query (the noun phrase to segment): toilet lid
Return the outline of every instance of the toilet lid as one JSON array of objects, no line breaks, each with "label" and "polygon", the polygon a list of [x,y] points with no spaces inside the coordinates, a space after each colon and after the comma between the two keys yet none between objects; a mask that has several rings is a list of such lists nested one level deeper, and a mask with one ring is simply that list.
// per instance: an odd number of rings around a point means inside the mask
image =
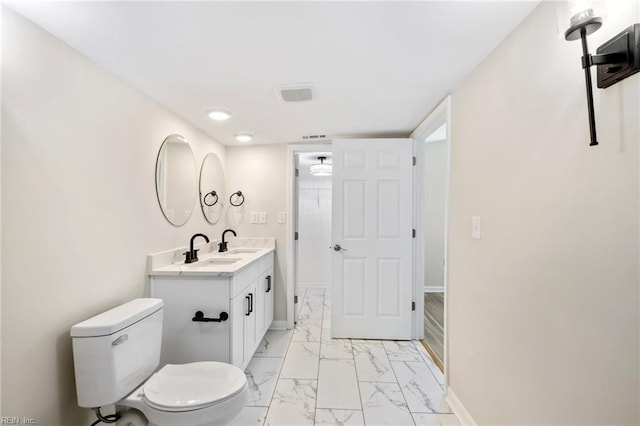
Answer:
[{"label": "toilet lid", "polygon": [[188,364],[177,365],[167,364],[150,378],[144,386],[144,397],[147,403],[156,408],[167,411],[185,411],[200,408],[220,402],[233,396],[240,392],[246,384],[246,376],[241,369],[233,365],[219,362],[197,362]]}]

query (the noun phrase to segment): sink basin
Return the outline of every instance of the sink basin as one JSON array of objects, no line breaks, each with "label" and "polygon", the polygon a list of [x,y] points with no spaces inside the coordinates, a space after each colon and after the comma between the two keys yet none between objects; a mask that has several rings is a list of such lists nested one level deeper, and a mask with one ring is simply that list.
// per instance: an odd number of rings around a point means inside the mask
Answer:
[{"label": "sink basin", "polygon": [[255,253],[259,251],[261,249],[245,248],[237,248],[232,250],[231,249],[230,253]]},{"label": "sink basin", "polygon": [[219,265],[227,265],[232,264],[243,259],[238,258],[213,258],[211,259],[205,260],[198,262],[191,266],[200,267],[209,267]]}]

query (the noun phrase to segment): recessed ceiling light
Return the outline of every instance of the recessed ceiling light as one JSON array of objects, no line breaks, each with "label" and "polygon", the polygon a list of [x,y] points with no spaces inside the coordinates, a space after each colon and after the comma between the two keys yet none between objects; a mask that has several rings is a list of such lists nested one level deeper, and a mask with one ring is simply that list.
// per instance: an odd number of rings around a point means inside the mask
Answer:
[{"label": "recessed ceiling light", "polygon": [[236,134],[234,135],[236,140],[239,142],[248,142],[252,140],[253,139],[253,135],[248,133],[239,133],[241,134]]},{"label": "recessed ceiling light", "polygon": [[216,110],[211,110],[208,112],[208,116],[212,119],[218,121],[224,121],[230,118],[232,114],[231,113],[230,111],[222,109],[214,109]]}]

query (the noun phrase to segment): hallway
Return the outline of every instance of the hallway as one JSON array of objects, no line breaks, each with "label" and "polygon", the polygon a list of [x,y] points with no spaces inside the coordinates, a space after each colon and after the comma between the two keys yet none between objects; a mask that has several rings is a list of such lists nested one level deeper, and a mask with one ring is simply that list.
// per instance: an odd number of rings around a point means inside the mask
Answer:
[{"label": "hallway", "polygon": [[444,293],[424,293],[424,323],[425,341],[433,351],[441,364],[444,359]]},{"label": "hallway", "polygon": [[246,370],[250,391],[247,406],[232,425],[338,425],[459,425],[457,420],[444,400],[444,378],[419,341],[384,341],[341,339],[330,339],[330,291],[320,288],[309,288],[300,292],[300,316],[296,330],[282,331],[270,330]]}]

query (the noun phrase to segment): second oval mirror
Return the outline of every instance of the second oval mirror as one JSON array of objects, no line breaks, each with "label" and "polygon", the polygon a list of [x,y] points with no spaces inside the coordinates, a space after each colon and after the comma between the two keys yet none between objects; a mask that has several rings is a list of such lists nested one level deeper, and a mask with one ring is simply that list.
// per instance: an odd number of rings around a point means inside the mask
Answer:
[{"label": "second oval mirror", "polygon": [[215,224],[222,218],[224,203],[226,200],[226,186],[223,168],[219,158],[215,153],[210,153],[204,158],[200,173],[200,203],[204,217],[210,224]]}]

